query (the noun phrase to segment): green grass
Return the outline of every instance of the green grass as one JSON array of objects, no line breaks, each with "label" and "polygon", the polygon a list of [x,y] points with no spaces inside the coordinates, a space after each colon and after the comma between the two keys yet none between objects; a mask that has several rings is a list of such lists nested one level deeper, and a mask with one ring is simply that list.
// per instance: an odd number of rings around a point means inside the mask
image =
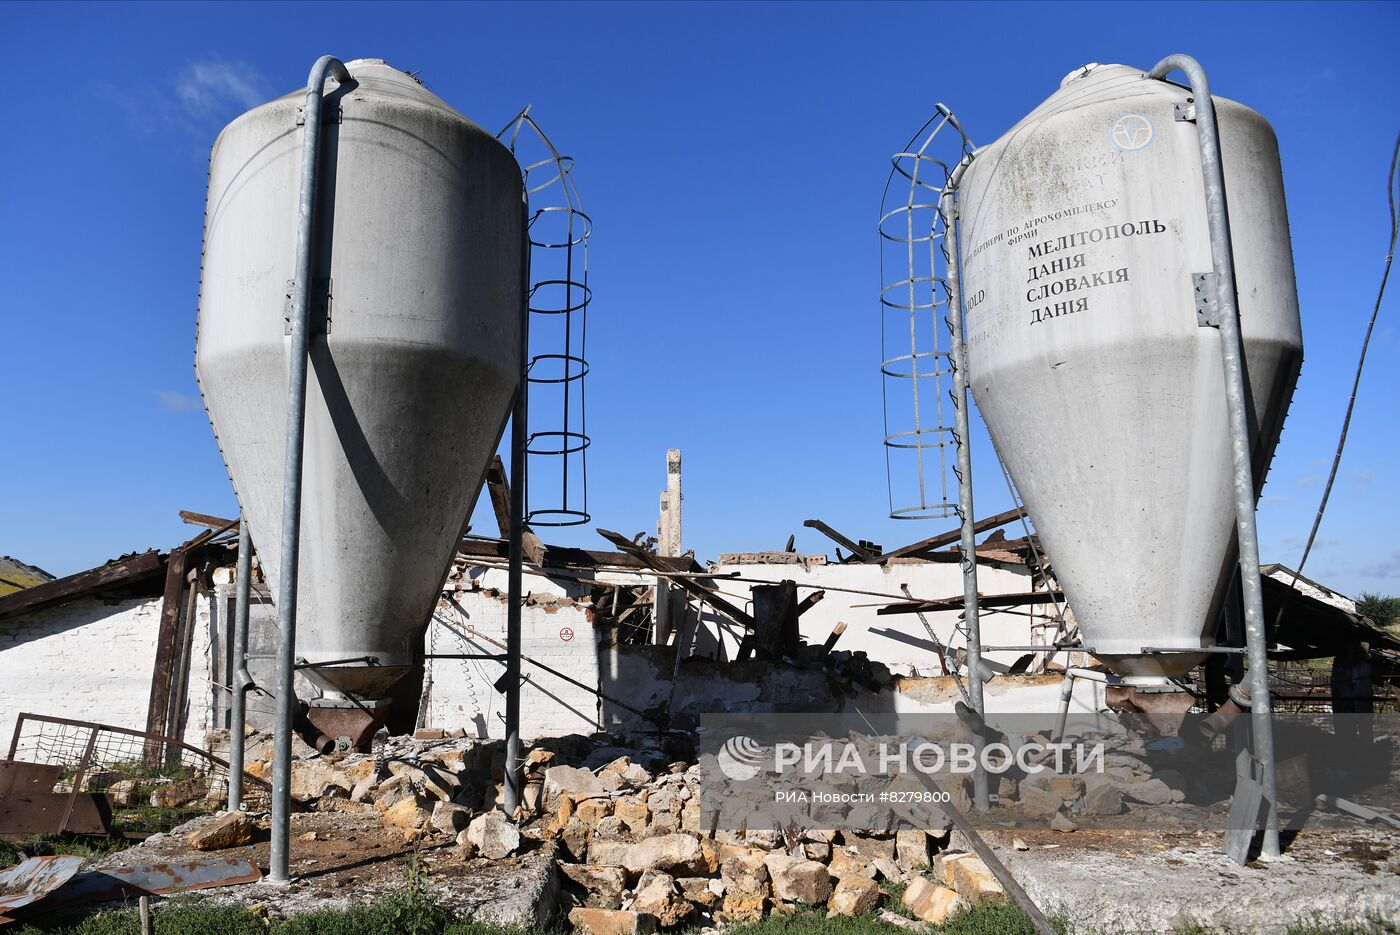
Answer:
[{"label": "green grass", "polygon": [[95,858],[126,847],[133,843],[122,839],[99,837],[83,837],[55,834],[41,834],[16,842],[0,841],[0,868],[11,866],[33,856],[67,855],[80,856],[90,861]]},{"label": "green grass", "polygon": [[[410,863],[406,885],[393,895],[345,910],[321,910],[284,919],[268,914],[262,907],[217,904],[199,897],[180,897],[160,905],[154,915],[155,935],[526,935],[517,930],[460,921],[451,908],[434,902],[415,863]],[[882,922],[875,914],[827,919],[824,909],[807,909],[788,914],[773,914],[760,921],[729,927],[725,935],[894,935],[905,930]],[[939,935],[1036,935],[1029,917],[1009,900],[971,908],[928,930]],[[5,935],[140,935],[139,915],[134,904],[117,909],[104,910],[71,925],[43,928],[26,925]],[[1377,918],[1361,924],[1340,924],[1319,920],[1301,920],[1287,929],[1287,935],[1400,935],[1396,922]],[[1172,929],[1172,935],[1229,935],[1228,931],[1187,922]],[[899,911],[899,886],[886,886],[886,907]],[[1071,931],[1061,918],[1051,922],[1060,935]],[[545,931],[565,935],[562,926]]]}]

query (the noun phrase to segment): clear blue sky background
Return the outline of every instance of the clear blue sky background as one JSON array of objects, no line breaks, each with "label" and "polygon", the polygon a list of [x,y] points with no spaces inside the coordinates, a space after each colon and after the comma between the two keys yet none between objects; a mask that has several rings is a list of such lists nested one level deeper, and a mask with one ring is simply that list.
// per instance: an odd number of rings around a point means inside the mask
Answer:
[{"label": "clear blue sky background", "polygon": [[[246,108],[301,85],[315,56],[378,57],[420,73],[436,93],[494,132],[526,103],[578,165],[578,182],[596,225],[591,267],[596,296],[590,341],[591,505],[598,525],[653,532],[666,447],[684,449],[686,541],[704,559],[722,551],[779,548],[793,531],[802,550],[827,552],[830,543],[801,524],[809,516],[892,547],[948,525],[887,520],[880,395],[875,219],[889,156],[944,99],[978,142],[989,142],[1056,88],[1063,74],[1087,60],[1149,66],[1167,52],[1191,52],[1208,67],[1216,93],[1246,102],[1272,120],[1281,142],[1304,326],[1307,361],[1261,511],[1264,560],[1296,563],[1321,489],[1385,250],[1384,177],[1400,115],[1395,83],[1400,4],[788,4],[271,5],[0,4],[0,46],[8,85],[0,103],[0,381],[6,424],[0,444],[0,550],[64,575],[130,550],[174,545],[193,532],[176,517],[181,508],[231,516],[235,504],[195,387],[192,363],[207,152],[220,127]],[[1309,573],[1346,591],[1400,592],[1395,414],[1400,391],[1394,294],[1375,341],[1341,476]],[[984,440],[976,451],[981,514],[1004,509],[1007,495]],[[550,538],[600,547],[590,527]]]}]

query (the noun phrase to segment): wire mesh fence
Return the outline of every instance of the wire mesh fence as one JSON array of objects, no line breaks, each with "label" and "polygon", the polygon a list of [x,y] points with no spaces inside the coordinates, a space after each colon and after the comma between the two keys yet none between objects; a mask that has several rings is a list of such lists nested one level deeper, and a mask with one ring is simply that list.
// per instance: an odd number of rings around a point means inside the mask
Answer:
[{"label": "wire mesh fence", "polygon": [[[165,831],[193,817],[227,807],[229,771],[227,762],[183,741],[116,726],[28,713],[19,714],[8,754],[10,761],[60,768],[52,793],[105,795],[111,809],[110,832],[139,834]],[[246,810],[261,811],[270,807],[270,785],[260,777],[247,774],[243,799]]]}]

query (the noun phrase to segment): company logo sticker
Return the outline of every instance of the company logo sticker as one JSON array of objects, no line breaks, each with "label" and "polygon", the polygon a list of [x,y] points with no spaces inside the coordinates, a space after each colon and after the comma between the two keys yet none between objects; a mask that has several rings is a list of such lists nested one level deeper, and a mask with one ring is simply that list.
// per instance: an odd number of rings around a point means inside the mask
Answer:
[{"label": "company logo sticker", "polygon": [[1143,115],[1135,113],[1121,115],[1113,124],[1110,135],[1113,145],[1121,151],[1129,152],[1143,149],[1151,143],[1155,134],[1153,125],[1149,119]]}]

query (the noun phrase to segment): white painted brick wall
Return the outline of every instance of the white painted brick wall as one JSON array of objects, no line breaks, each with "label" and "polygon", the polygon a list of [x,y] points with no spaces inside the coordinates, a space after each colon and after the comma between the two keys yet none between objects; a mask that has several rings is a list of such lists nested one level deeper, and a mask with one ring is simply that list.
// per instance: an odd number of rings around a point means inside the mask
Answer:
[{"label": "white painted brick wall", "polygon": [[[504,737],[504,697],[492,685],[505,671],[502,663],[492,660],[468,661],[434,660],[430,669],[431,683],[426,725],[446,729],[463,728],[472,736],[496,738]],[[507,581],[505,570],[477,567],[467,570],[479,589],[454,593],[454,601],[442,601],[428,632],[428,653],[499,653],[503,650],[478,637],[483,635],[504,645],[506,638],[507,604],[505,596]],[[527,603],[522,612],[522,653],[588,686],[598,686],[600,677],[598,639],[590,620],[587,602],[549,608]],[[575,733],[588,734],[599,730],[598,696],[526,662],[521,672],[529,678],[522,689],[522,736],[528,738]],[[584,583],[526,576],[527,595],[555,595],[585,602],[591,589]],[[572,640],[560,637],[564,629],[572,630]],[[488,592],[493,588],[501,592],[497,597]]]},{"label": "white painted brick wall", "polygon": [[[161,608],[160,597],[130,599],[111,604],[90,597],[0,620],[0,752],[7,750],[18,713],[27,712],[100,722],[140,730],[145,728]],[[210,725],[210,605],[206,596],[200,596],[192,644],[185,741],[200,746]]]},{"label": "white painted brick wall", "polygon": [[[835,647],[841,650],[866,652],[871,659],[885,663],[897,674],[931,676],[943,671],[916,614],[877,616],[877,605],[906,600],[900,586],[907,585],[913,597],[926,600],[963,596],[962,567],[957,563],[906,562],[894,561],[886,564],[756,564],[720,565],[715,573],[776,582],[787,578],[797,581],[799,601],[813,593],[814,588],[836,587],[874,593],[857,594],[827,589],[824,599],[799,617],[800,632],[809,644],[822,644],[839,620],[848,625]],[[1030,645],[1034,628],[1038,641],[1053,638],[1054,628],[1035,628],[1031,625],[1048,623],[1051,604],[1011,608],[1018,613],[998,613],[984,609],[980,617],[982,641],[986,645]],[[717,640],[723,642],[727,658],[734,658],[740,635],[728,620],[709,612],[692,652],[715,656]],[[988,596],[1031,591],[1031,578],[1024,574],[984,564],[978,566],[978,592]],[[958,628],[961,607],[924,615],[941,642],[959,648],[966,643]],[[752,613],[751,582],[718,580],[714,582],[732,603]],[[989,659],[1009,665],[1023,653],[1017,652],[987,653]]]}]

